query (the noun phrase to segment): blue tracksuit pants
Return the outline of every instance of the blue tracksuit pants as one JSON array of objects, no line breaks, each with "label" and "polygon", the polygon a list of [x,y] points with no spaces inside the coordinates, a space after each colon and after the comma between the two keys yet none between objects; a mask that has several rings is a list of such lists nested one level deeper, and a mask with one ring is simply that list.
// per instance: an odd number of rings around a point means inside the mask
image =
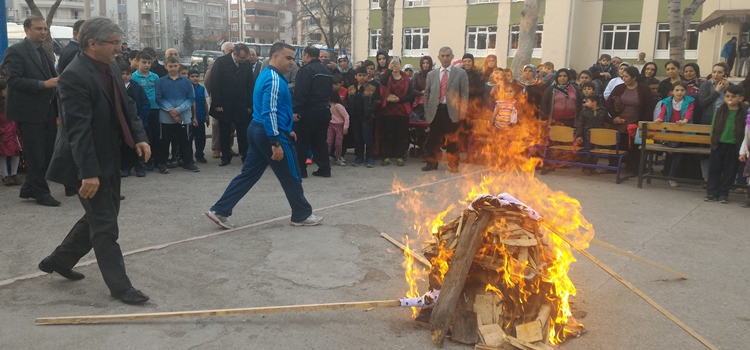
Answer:
[{"label": "blue tracksuit pants", "polygon": [[308,218],[312,213],[312,208],[304,196],[297,159],[297,152],[292,141],[283,136],[279,138],[285,157],[280,161],[271,160],[272,153],[270,141],[266,135],[263,124],[252,122],[247,129],[248,137],[248,152],[240,174],[232,180],[222,196],[211,209],[220,215],[231,216],[234,207],[256,183],[269,165],[281,184],[292,210],[291,221],[300,222]]}]

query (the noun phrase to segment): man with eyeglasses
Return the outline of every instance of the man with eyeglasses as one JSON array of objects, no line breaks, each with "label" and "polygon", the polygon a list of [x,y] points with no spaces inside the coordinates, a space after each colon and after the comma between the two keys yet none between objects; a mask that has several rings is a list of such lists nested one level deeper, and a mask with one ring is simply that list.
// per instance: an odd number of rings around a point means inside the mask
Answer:
[{"label": "man with eyeglasses", "polygon": [[24,199],[35,199],[38,204],[45,206],[60,206],[61,203],[51,196],[50,189],[45,179],[45,174],[53,152],[57,128],[56,122],[57,112],[55,93],[58,82],[57,73],[53,64],[54,60],[42,46],[49,34],[48,26],[44,18],[33,15],[25,19],[23,25],[26,35],[25,40],[11,46],[5,51],[4,60],[7,83],[7,97],[6,114],[8,119],[16,121],[23,141],[27,164],[27,176],[18,196]]}]

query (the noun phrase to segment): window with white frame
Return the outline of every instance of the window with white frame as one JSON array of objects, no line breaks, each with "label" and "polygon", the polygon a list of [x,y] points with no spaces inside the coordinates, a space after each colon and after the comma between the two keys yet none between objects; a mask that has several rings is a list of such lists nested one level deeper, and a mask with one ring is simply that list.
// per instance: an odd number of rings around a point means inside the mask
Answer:
[{"label": "window with white frame", "polygon": [[377,53],[380,41],[381,35],[381,29],[371,29],[369,32],[369,42],[368,46],[369,56],[370,56],[374,57]]},{"label": "window with white frame", "polygon": [[488,53],[494,52],[496,45],[497,26],[467,26],[466,43],[466,53],[470,53],[477,57],[486,57]]},{"label": "window with white frame", "polygon": [[231,31],[235,31],[235,32],[239,30],[238,27],[238,23],[231,23],[230,25],[230,29]]},{"label": "window with white frame", "polygon": [[[518,47],[520,35],[520,25],[511,25],[509,32],[509,40],[508,57],[514,57],[516,53]],[[532,53],[532,57],[537,58],[541,58],[542,50],[543,24],[539,24],[536,29],[533,49]]]},{"label": "window with white frame", "polygon": [[403,56],[408,57],[420,57],[429,54],[428,46],[429,44],[429,28],[404,28],[403,51]]},{"label": "window with white frame", "polygon": [[231,10],[230,14],[231,18],[237,18],[238,16],[238,10]]},{"label": "window with white frame", "polygon": [[374,9],[380,9],[380,1],[378,0],[370,0],[370,9],[376,10]]},{"label": "window with white frame", "polygon": [[[498,0],[468,0],[468,3],[471,4],[492,3],[497,3],[500,1]],[[517,0],[510,0],[513,1],[519,1]],[[522,1],[524,0],[520,0]]]},{"label": "window with white frame", "polygon": [[[657,29],[656,50],[654,56],[655,59],[669,59],[669,48],[670,32],[669,23],[659,23]],[[697,54],[698,42],[698,34],[696,31],[697,24],[695,23],[689,26],[687,33],[685,45],[685,59],[697,59],[698,53]]]},{"label": "window with white frame", "polygon": [[612,56],[618,56],[624,59],[629,58],[638,58],[638,47],[640,35],[640,24],[603,24],[602,29],[600,49],[600,54],[609,54]]},{"label": "window with white frame", "polygon": [[238,4],[238,0],[230,0],[230,4]]},{"label": "window with white frame", "polygon": [[428,7],[430,4],[430,0],[404,0],[404,8],[424,7]]}]

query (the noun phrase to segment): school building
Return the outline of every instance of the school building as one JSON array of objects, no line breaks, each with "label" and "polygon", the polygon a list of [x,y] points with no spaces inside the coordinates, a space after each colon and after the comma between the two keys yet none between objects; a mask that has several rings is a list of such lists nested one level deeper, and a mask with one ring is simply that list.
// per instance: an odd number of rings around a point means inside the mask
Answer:
[{"label": "school building", "polygon": [[[668,0],[542,0],[540,10],[532,63],[551,61],[558,67],[568,67],[579,70],[586,69],[596,62],[600,54],[618,56],[634,64],[640,52],[646,53],[646,61],[656,61],[663,76],[663,65],[669,58],[669,33]],[[436,61],[439,47],[448,46],[454,49],[455,57],[460,58],[465,53],[473,53],[479,65],[488,54],[496,54],[500,67],[509,67],[518,45],[518,32],[522,16],[523,0],[396,0],[393,46],[390,54],[403,57],[404,63],[411,63],[418,69],[419,56],[429,55]],[[698,63],[708,74],[712,64],[720,61],[720,53],[724,44],[733,36],[749,38],[750,32],[750,0],[707,0],[694,15],[687,39],[686,61]],[[353,0],[352,30],[353,34],[352,52],[355,60],[374,59],[380,39],[382,14],[378,0]],[[683,8],[692,1],[682,0]]]}]

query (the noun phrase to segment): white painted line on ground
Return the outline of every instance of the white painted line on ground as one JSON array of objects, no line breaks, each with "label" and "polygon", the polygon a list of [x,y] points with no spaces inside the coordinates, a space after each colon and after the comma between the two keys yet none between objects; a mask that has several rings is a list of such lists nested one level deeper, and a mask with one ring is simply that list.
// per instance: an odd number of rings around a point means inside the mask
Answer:
[{"label": "white painted line on ground", "polygon": [[[124,257],[138,253],[161,249],[174,245],[208,238],[250,228],[256,227],[290,218],[290,215],[286,215],[230,229],[193,237],[171,242],[140,248],[122,253]],[[353,200],[331,205],[313,210],[317,212],[335,208],[346,205],[366,201],[396,194],[455,180],[467,177],[487,171],[489,169],[484,169],[436,181],[413,186],[399,190],[395,190]],[[7,279],[0,281],[0,286],[8,285],[20,281],[47,275],[47,273],[41,272],[34,273]],[[77,263],[76,267],[81,267],[90,265],[96,263],[96,259],[93,259]]]}]

